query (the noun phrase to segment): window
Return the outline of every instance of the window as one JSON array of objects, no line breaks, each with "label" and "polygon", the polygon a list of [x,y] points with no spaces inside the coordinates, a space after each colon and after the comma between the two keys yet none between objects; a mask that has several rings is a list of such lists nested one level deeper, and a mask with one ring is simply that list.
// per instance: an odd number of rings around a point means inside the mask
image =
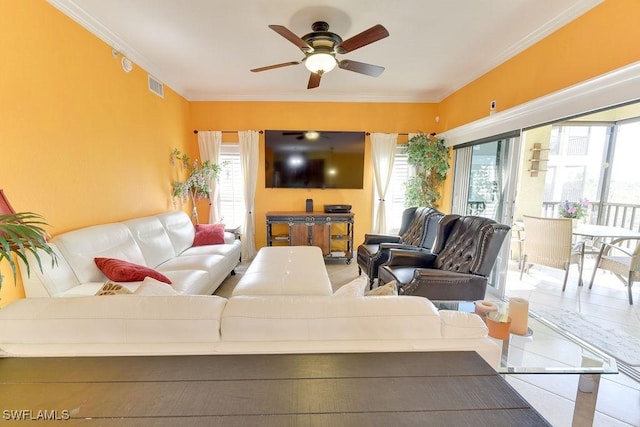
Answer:
[{"label": "window", "polygon": [[245,215],[245,206],[243,192],[243,182],[240,164],[240,148],[238,143],[228,144],[222,144],[219,161],[222,166],[218,181],[219,185],[220,209],[220,214],[222,218],[222,222],[228,227],[243,226]]},{"label": "window", "polygon": [[[404,145],[397,145],[392,175],[386,197],[387,211],[387,231],[390,233],[397,233],[400,229],[402,218],[402,214],[405,208],[405,194],[404,183],[414,174],[413,169],[407,162],[407,155],[404,151]],[[374,209],[378,198],[374,197]]]},{"label": "window", "polygon": [[603,163],[605,162],[606,150],[609,143],[609,125],[605,123],[587,122],[579,123],[553,125],[551,130],[550,149],[546,166],[547,171],[545,182],[543,202],[550,206],[566,200],[575,201],[585,198],[594,201],[598,199],[598,193],[602,183]]}]

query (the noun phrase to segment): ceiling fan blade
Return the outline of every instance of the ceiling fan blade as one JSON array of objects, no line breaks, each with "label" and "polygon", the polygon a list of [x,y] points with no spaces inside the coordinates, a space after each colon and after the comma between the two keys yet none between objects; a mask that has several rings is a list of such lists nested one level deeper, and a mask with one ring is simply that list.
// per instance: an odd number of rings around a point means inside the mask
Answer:
[{"label": "ceiling fan blade", "polygon": [[304,51],[313,51],[313,47],[287,28],[281,25],[269,25],[269,29],[270,28],[291,42]]},{"label": "ceiling fan blade", "polygon": [[290,62],[282,63],[258,68],[252,69],[249,71],[255,72],[259,72],[287,66],[295,65],[300,64],[300,61],[292,61]]},{"label": "ceiling fan blade", "polygon": [[378,77],[385,69],[384,67],[345,59],[339,62],[338,65],[339,68],[367,75],[374,77]]},{"label": "ceiling fan blade", "polygon": [[378,24],[344,41],[337,46],[336,47],[336,52],[342,54],[347,53],[372,43],[389,36],[389,33],[384,26]]},{"label": "ceiling fan blade", "polygon": [[317,88],[320,85],[321,75],[317,73],[310,73],[310,76],[308,84],[307,89]]}]

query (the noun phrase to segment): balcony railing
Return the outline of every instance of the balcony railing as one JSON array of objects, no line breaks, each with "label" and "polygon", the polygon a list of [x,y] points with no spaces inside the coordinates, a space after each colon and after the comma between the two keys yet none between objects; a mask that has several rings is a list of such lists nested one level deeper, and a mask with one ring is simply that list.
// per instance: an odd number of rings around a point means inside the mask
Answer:
[{"label": "balcony railing", "polygon": [[[594,224],[613,226],[620,227],[636,231],[640,231],[640,205],[617,203],[593,202],[589,211],[588,222]],[[542,215],[546,217],[559,217],[558,210],[559,206],[562,202],[558,201],[556,202],[543,202],[543,210]]]}]

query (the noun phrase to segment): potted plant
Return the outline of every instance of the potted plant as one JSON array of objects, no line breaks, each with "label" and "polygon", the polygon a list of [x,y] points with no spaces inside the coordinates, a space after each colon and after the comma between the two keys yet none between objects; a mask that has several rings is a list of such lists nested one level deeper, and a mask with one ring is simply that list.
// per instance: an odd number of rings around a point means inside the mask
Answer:
[{"label": "potted plant", "polygon": [[574,224],[575,225],[582,220],[584,220],[587,216],[588,210],[590,206],[590,202],[585,198],[584,198],[576,202],[570,202],[566,200],[559,205],[559,215],[563,218],[571,218]]},{"label": "potted plant", "polygon": [[192,162],[187,154],[181,152],[175,148],[171,154],[170,160],[172,165],[181,164],[187,172],[187,178],[183,181],[172,181],[172,196],[175,198],[190,200],[192,204],[192,214],[197,225],[199,222],[196,204],[196,200],[205,199],[209,198],[211,191],[211,183],[218,177],[220,170],[220,166],[209,161],[199,162],[197,160]]},{"label": "potted plant", "polygon": [[444,144],[444,139],[436,137],[435,133],[428,134],[420,133],[409,139],[405,147],[405,152],[408,156],[407,160],[409,164],[415,167],[416,174],[405,183],[405,204],[407,207],[414,206],[426,206],[437,207],[437,201],[440,197],[439,189],[446,178],[446,175],[450,167],[449,162],[449,150]]},{"label": "potted plant", "polygon": [[[16,261],[13,256],[14,254],[21,259],[26,267],[27,274],[30,274],[30,267],[27,256],[30,252],[38,264],[39,268],[42,270],[41,260],[39,250],[43,251],[51,256],[53,266],[57,262],[55,254],[52,248],[47,243],[48,234],[42,227],[47,225],[40,215],[30,212],[0,214],[0,261],[7,260],[13,272],[14,282],[16,281],[17,273],[17,266]],[[3,278],[0,273],[0,290],[2,286]]]}]

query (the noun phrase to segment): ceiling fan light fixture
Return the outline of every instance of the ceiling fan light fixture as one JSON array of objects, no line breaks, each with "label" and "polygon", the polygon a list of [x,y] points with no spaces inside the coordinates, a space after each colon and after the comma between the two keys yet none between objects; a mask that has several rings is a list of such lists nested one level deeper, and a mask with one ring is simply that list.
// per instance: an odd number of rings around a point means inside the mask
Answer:
[{"label": "ceiling fan light fixture", "polygon": [[304,138],[308,140],[317,140],[320,136],[319,132],[315,131],[308,131],[304,133]]},{"label": "ceiling fan light fixture", "polygon": [[319,74],[323,74],[328,72],[334,69],[337,64],[335,57],[331,54],[327,53],[315,53],[308,56],[305,61],[305,65],[307,69],[313,73]]}]

